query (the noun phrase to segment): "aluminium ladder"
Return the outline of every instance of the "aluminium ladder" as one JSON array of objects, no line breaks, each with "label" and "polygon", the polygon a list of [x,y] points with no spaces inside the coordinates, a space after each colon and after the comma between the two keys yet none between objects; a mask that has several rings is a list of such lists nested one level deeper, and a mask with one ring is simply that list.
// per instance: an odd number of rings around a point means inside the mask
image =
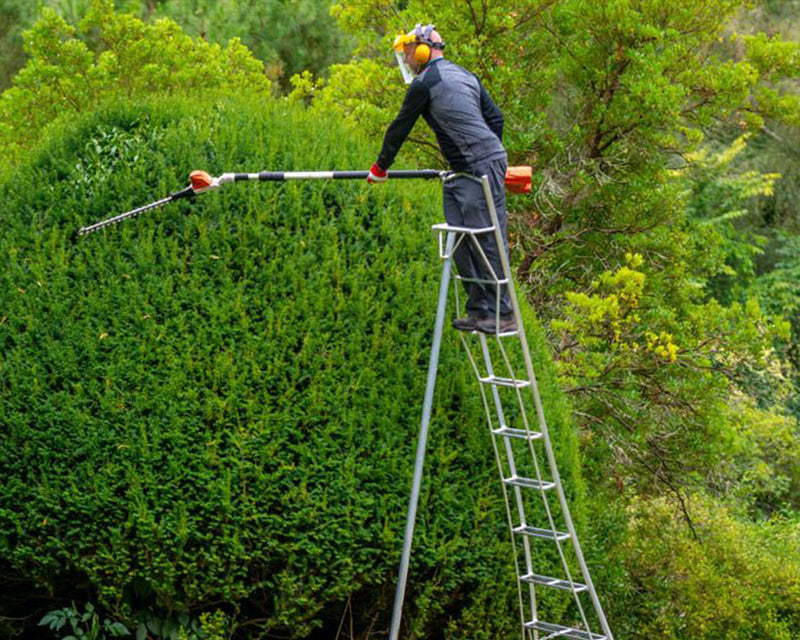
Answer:
[{"label": "aluminium ladder", "polygon": [[[577,640],[613,640],[581,549],[560,479],[534,372],[520,309],[487,176],[479,178],[466,174],[445,174],[442,181],[464,176],[481,182],[493,226],[485,228],[469,228],[438,224],[432,227],[438,235],[440,257],[443,262],[436,319],[401,560],[390,630],[389,640],[398,640],[419,493],[454,252],[464,242],[474,244],[490,278],[469,280],[495,287],[499,301],[502,286],[507,286],[516,320],[517,330],[490,335],[474,332],[474,336],[458,332],[478,381],[500,476],[514,551],[522,640],[550,640],[558,638]],[[533,564],[549,551],[534,549],[534,545],[549,545],[550,556],[557,556],[563,577],[544,576]],[[478,236],[493,234],[499,250],[503,273],[496,274],[481,247]],[[546,599],[551,612],[557,612],[565,624],[544,621],[538,616]],[[518,367],[511,352],[515,343],[525,364]],[[549,600],[547,592],[562,594],[568,602]],[[531,523],[534,511],[544,512],[544,520]],[[535,424],[527,417],[530,406],[535,409]],[[458,286],[454,297],[458,308]],[[499,354],[500,370],[495,366]],[[457,275],[455,280],[467,280]]]}]

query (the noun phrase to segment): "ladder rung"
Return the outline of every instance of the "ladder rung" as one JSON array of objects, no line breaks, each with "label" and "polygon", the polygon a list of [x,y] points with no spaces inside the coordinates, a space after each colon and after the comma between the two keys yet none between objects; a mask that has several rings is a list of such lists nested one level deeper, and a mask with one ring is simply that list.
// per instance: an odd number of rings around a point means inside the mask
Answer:
[{"label": "ladder rung", "polygon": [[570,583],[569,581],[530,573],[520,577],[520,580],[526,582],[555,588],[569,591],[580,592],[586,591],[588,589],[587,585],[574,582]]},{"label": "ladder rung", "polygon": [[463,282],[484,284],[493,285],[503,285],[508,284],[509,280],[507,278],[499,279],[491,279],[471,278],[455,275],[455,279]]},{"label": "ladder rung", "polygon": [[542,490],[548,490],[555,487],[555,483],[542,481],[517,476],[513,476],[508,478],[504,478],[503,482],[509,485]]},{"label": "ladder rung", "polygon": [[514,533],[531,537],[535,537],[553,540],[563,541],[569,539],[570,537],[569,533],[559,532],[555,532],[549,529],[543,529],[525,525],[521,525],[513,529]]},{"label": "ladder rung", "polygon": [[569,638],[575,640],[606,640],[607,636],[578,629],[540,621],[532,621],[524,624],[527,629],[532,629],[551,634],[545,637],[540,637],[540,640],[544,640],[558,638]]},{"label": "ladder rung", "polygon": [[473,235],[494,232],[496,227],[492,226],[483,228],[473,228],[454,226],[449,225],[445,223],[432,225],[432,229],[443,232],[451,232],[459,234]]},{"label": "ladder rung", "polygon": [[499,427],[501,428],[491,430],[493,434],[498,436],[522,439],[533,441],[542,438],[542,432],[521,429],[517,429],[506,427]]},{"label": "ladder rung", "polygon": [[524,388],[530,386],[530,381],[510,378],[504,378],[496,376],[479,377],[480,382],[493,385],[516,388]]}]

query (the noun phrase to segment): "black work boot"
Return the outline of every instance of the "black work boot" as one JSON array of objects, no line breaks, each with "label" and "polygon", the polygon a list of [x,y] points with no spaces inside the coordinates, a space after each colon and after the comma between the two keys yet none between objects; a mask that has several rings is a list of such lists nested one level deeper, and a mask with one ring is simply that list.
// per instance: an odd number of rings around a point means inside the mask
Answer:
[{"label": "black work boot", "polygon": [[517,330],[516,320],[513,314],[501,316],[498,323],[495,314],[489,317],[479,321],[476,328],[477,330],[487,334],[496,334],[511,333]]},{"label": "black work boot", "polygon": [[477,330],[478,323],[484,319],[484,317],[474,316],[465,316],[467,317],[455,318],[452,322],[452,327],[460,331],[469,332]]}]

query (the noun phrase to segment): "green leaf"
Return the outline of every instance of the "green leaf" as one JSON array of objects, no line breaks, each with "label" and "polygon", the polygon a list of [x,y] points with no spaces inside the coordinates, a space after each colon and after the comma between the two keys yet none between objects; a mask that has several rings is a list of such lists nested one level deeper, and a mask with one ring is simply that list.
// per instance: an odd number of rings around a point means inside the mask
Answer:
[{"label": "green leaf", "polygon": [[38,623],[39,626],[43,626],[57,619],[58,617],[54,612],[50,612],[44,615]]},{"label": "green leaf", "polygon": [[129,630],[123,623],[119,622],[112,623],[108,623],[106,628],[112,635],[119,636],[130,635],[131,632]]}]

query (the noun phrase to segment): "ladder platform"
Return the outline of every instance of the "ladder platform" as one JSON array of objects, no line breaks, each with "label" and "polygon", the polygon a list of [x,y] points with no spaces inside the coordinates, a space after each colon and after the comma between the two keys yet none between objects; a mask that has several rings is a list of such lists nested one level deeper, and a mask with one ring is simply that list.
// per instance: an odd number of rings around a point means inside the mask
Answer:
[{"label": "ladder platform", "polygon": [[453,226],[443,223],[432,225],[433,230],[441,232],[450,232],[458,234],[471,235],[490,233],[495,232],[495,227],[493,226],[481,228],[476,228]]},{"label": "ladder platform", "polygon": [[542,529],[526,525],[522,525],[517,527],[513,528],[513,533],[530,537],[534,537],[552,540],[555,541],[564,541],[570,539],[570,534],[562,532],[555,532],[549,529]]},{"label": "ladder platform", "polygon": [[539,640],[549,640],[557,638],[567,638],[575,640],[607,640],[607,636],[578,629],[540,621],[525,622],[525,628],[550,634],[546,636],[540,636]]},{"label": "ladder platform", "polygon": [[548,482],[517,476],[513,476],[508,478],[503,478],[503,482],[508,485],[543,490],[548,490],[553,489],[556,485],[552,482]]},{"label": "ladder platform", "polygon": [[499,386],[517,388],[517,389],[522,388],[529,387],[531,384],[529,380],[525,380],[509,378],[505,378],[492,375],[492,376],[483,377],[479,378],[481,383]]},{"label": "ladder platform", "polygon": [[580,592],[588,590],[588,585],[575,582],[570,583],[569,581],[531,573],[520,577],[520,580],[524,582],[546,586],[569,591]]},{"label": "ladder platform", "polygon": [[522,429],[516,429],[503,426],[497,429],[492,429],[492,433],[497,436],[506,437],[529,440],[530,441],[541,439],[543,436],[542,432]]}]

